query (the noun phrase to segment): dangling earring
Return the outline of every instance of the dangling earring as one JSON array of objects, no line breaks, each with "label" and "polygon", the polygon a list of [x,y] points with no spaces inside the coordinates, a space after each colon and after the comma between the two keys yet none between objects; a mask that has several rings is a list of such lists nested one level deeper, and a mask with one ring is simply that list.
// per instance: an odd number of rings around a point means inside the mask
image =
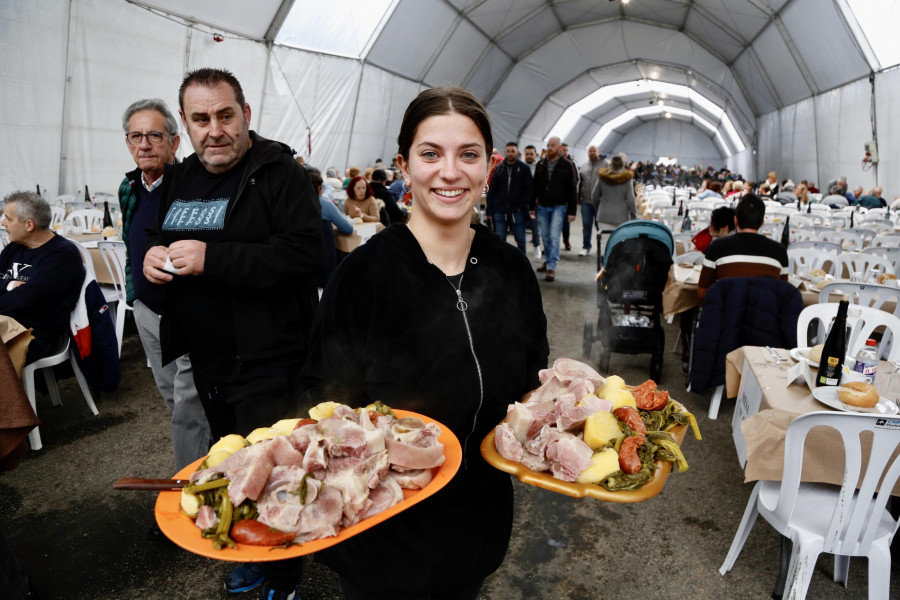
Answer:
[{"label": "dangling earring", "polygon": [[489,189],[489,185],[486,181],[485,183],[483,193],[485,195],[488,193]]}]

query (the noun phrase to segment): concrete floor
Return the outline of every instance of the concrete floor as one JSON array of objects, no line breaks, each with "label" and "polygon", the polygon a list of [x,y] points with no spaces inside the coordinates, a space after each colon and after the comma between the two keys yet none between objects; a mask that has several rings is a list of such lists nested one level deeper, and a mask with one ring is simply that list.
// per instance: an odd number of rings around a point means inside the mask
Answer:
[{"label": "concrete floor", "polygon": [[[17,469],[0,477],[0,527],[45,599],[223,599],[222,580],[233,564],[194,556],[163,540],[145,538],[153,519],[154,493],[113,491],[111,484],[121,476],[168,477],[173,471],[168,414],[156,390],[136,333],[130,323],[123,349],[123,381],[117,393],[99,398],[100,416],[91,417],[72,378],[60,383],[65,407],[53,408],[46,396],[37,400],[44,448],[25,457]],[[504,566],[487,580],[480,597],[486,600],[658,598],[740,599],[770,597],[778,566],[779,536],[760,518],[733,570],[724,577],[718,573],[745,506],[752,484],[745,484],[734,452],[730,423],[734,403],[724,402],[718,421],[707,420],[708,399],[685,392],[678,355],[670,352],[677,336],[676,326],[666,326],[667,355],[661,385],[697,415],[704,440],[697,442],[689,433],[682,445],[691,469],[671,476],[664,491],[655,498],[639,504],[617,504],[588,499],[575,499],[516,483],[516,515],[512,542]],[[583,322],[596,319],[595,252],[584,258],[577,257],[578,243],[564,253],[554,283],[541,282],[549,325],[551,359],[564,356],[582,359]],[[832,581],[833,560],[829,554],[821,556],[807,597],[821,599],[867,599],[866,560],[853,559],[848,589]],[[300,595],[305,600],[341,598],[336,576],[310,558]],[[648,378],[649,355],[613,355],[609,370],[635,385]],[[582,238],[578,222],[572,227],[572,241]],[[895,559],[892,590],[900,590]],[[403,565],[378,565],[378,569],[401,570]],[[257,598],[255,591],[241,597]]]}]

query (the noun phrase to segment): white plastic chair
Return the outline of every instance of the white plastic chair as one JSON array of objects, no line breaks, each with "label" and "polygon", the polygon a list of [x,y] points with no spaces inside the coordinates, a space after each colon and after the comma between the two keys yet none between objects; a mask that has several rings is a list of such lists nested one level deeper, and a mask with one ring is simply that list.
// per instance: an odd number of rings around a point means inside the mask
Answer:
[{"label": "white plastic chair", "polygon": [[863,219],[855,222],[855,226],[873,230],[878,234],[894,233],[894,222],[891,220],[884,217],[866,215]]},{"label": "white plastic chair", "polygon": [[[857,228],[845,230],[846,231],[850,231],[860,236],[862,243],[860,247],[866,246],[871,243],[871,242],[878,233],[875,229],[867,228],[863,228],[857,227]],[[865,225],[870,225],[870,223],[866,223]]]},{"label": "white plastic chair", "polygon": [[[797,417],[790,424],[786,433],[782,481],[758,481],[755,485],[729,551],[719,571],[723,576],[732,568],[759,514],[777,531],[791,540],[793,546],[786,580],[789,586],[783,597],[798,600],[804,599],[821,552],[835,554],[834,580],[847,584],[850,557],[868,557],[868,598],[888,600],[889,594],[891,564],[890,545],[900,523],[886,510],[886,503],[900,474],[900,460],[890,460],[900,441],[900,429],[879,426],[880,416],[829,411],[808,413]],[[839,432],[843,440],[845,471],[842,486],[800,482],[804,444],[809,431],[818,426],[831,427]],[[861,446],[861,437],[871,435],[871,450],[865,455]],[[864,476],[858,490],[856,485],[862,472]]]},{"label": "white plastic chair", "polygon": [[[81,254],[86,272],[89,278],[96,280],[96,273],[92,256],[89,249],[79,242],[73,241]],[[119,297],[113,285],[98,283],[106,301],[107,302],[117,302]]]},{"label": "white plastic chair", "polygon": [[819,232],[816,227],[794,227],[792,223],[791,230],[791,238],[796,241],[818,241]]},{"label": "white plastic chair", "polygon": [[674,240],[677,248],[678,243],[681,242],[683,248],[685,253],[693,251],[695,247],[692,241],[693,236],[689,233],[678,233],[673,235]]},{"label": "white plastic chair", "polygon": [[779,241],[784,227],[784,223],[777,223],[767,222],[760,226],[758,232],[763,235],[773,240]]},{"label": "white plastic chair", "polygon": [[873,269],[877,269],[883,273],[888,273],[895,274],[892,262],[876,254],[860,252],[845,252],[835,257],[835,267],[833,273],[834,277],[848,279],[854,273],[861,273],[864,281],[869,281],[872,277],[874,273]]},{"label": "white plastic chair", "polygon": [[75,196],[71,194],[64,194],[56,197],[56,199],[50,204],[53,205],[61,206],[65,207],[68,203],[75,202]]},{"label": "white plastic chair", "polygon": [[8,234],[6,230],[4,229],[0,229],[0,249],[5,248],[5,247],[9,242]]},{"label": "white plastic chair", "polygon": [[66,220],[70,221],[77,227],[82,227],[86,232],[90,232],[94,226],[102,227],[104,212],[93,208],[88,209],[76,210],[67,215]]},{"label": "white plastic chair", "polygon": [[811,205],[813,213],[819,212],[820,213],[830,213],[832,210],[830,206],[819,203],[815,203]]},{"label": "white plastic chair", "polygon": [[815,249],[837,255],[842,253],[843,249],[839,244],[831,242],[811,241],[797,241],[791,243],[788,249],[801,249],[805,248],[810,249]]},{"label": "white plastic chair", "polygon": [[126,280],[124,268],[126,261],[126,248],[124,242],[111,241],[102,241],[97,244],[107,270],[112,276],[114,289],[117,299],[115,314],[115,327],[119,353],[121,356],[121,351],[125,317],[127,310],[133,310],[126,302]]},{"label": "white plastic chair", "polygon": [[51,218],[50,229],[54,230],[58,229],[57,225],[61,225],[65,218],[65,214],[66,212],[64,207],[60,206],[50,205],[51,213]]},{"label": "white plastic chair", "polygon": [[869,249],[881,247],[900,247],[900,236],[885,234],[876,235],[870,243]]},{"label": "white plastic chair", "polygon": [[[854,356],[865,344],[875,330],[881,327],[885,328],[885,337],[889,331],[892,338],[896,338],[900,333],[900,319],[892,314],[875,308],[856,304],[849,306],[847,324],[850,329],[847,341],[847,356]],[[826,328],[830,326],[837,314],[838,303],[819,303],[804,308],[799,316],[797,324],[797,343],[799,347],[813,345],[808,336],[809,327],[814,321],[818,321],[815,343],[824,343]],[[887,360],[894,361],[900,359],[900,344],[894,344],[889,351]]]},{"label": "white plastic chair", "polygon": [[845,229],[841,231],[826,229],[818,234],[818,240],[823,241],[838,243],[846,250],[853,252],[857,252],[863,248],[863,236],[854,229]]},{"label": "white plastic chair", "polygon": [[[95,415],[99,414],[86,380],[78,365],[70,345],[70,337],[68,333],[64,333],[61,337],[54,352],[49,356],[38,360],[24,367],[22,376],[24,389],[34,412],[37,413],[34,378],[36,370],[42,370],[46,385],[53,405],[58,406],[62,404],[60,397],[53,370],[53,366],[64,363],[69,360],[76,379],[90,411]],[[38,428],[36,425],[28,436],[32,451],[41,450],[42,444]]]},{"label": "white plastic chair", "polygon": [[900,270],[900,247],[896,246],[872,246],[861,251],[867,254],[873,254],[884,258],[892,263],[895,276]]},{"label": "white plastic chair", "polygon": [[807,248],[799,248],[789,247],[787,251],[789,262],[789,273],[800,275],[805,275],[814,269],[818,268],[824,271],[828,274],[834,274],[835,270],[836,255],[830,252],[817,249]]},{"label": "white plastic chair", "polygon": [[814,221],[813,216],[808,214],[802,213],[796,214],[791,214],[791,225],[797,227],[811,227],[815,225]]},{"label": "white plastic chair", "polygon": [[[831,302],[831,295],[847,295],[850,303],[854,305],[860,305],[888,312],[900,319],[900,288],[892,286],[875,284],[848,282],[832,282],[824,286],[820,291],[819,302],[824,303]],[[891,353],[893,342],[893,337],[890,331],[885,331],[879,346],[879,357],[887,360]],[[890,306],[889,302],[893,302],[893,307]],[[896,249],[900,253],[900,248]]]}]

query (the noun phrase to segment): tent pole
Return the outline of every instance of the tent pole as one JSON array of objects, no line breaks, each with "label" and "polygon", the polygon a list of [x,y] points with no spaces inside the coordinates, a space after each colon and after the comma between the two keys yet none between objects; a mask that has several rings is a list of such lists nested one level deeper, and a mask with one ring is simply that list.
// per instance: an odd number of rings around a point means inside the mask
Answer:
[{"label": "tent pole", "polygon": [[[871,122],[872,140],[875,144],[877,149],[877,128],[876,105],[875,73],[871,71],[869,77],[871,93]],[[875,179],[875,186],[879,186],[878,177],[878,162],[872,163]]]},{"label": "tent pole", "polygon": [[273,47],[273,43],[270,39],[266,44],[267,51],[266,56],[266,67],[262,89],[262,94],[260,100],[259,108],[258,112],[259,116],[256,126],[256,131],[261,132],[262,130],[262,119],[266,93],[266,89],[269,82]]},{"label": "tent pole", "polygon": [[[352,137],[352,133],[355,129],[355,125],[357,114],[361,87],[366,64],[365,60],[360,60],[361,68],[355,97],[353,113],[351,121],[350,134]],[[349,159],[352,143],[352,139],[348,139],[348,143],[344,166],[345,168],[350,166]]]},{"label": "tent pole", "polygon": [[76,0],[69,0],[69,14],[67,32],[66,62],[60,139],[60,159],[57,180],[57,195],[65,194],[67,168],[69,130],[70,86],[72,77],[74,44],[74,22],[77,15]]}]

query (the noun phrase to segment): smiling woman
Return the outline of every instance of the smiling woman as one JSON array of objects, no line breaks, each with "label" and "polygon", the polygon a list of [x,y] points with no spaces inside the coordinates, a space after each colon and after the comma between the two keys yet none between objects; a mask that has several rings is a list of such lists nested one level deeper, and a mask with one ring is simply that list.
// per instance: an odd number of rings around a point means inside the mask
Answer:
[{"label": "smiling woman", "polygon": [[[376,401],[431,417],[448,426],[463,443],[463,465],[450,484],[435,496],[369,531],[319,554],[341,577],[345,599],[432,597],[475,599],[485,577],[498,568],[506,552],[512,528],[512,487],[508,476],[489,467],[479,454],[479,443],[506,414],[506,407],[536,385],[538,369],[546,367],[549,352],[540,290],[527,257],[481,225],[471,225],[472,207],[482,193],[488,170],[491,133],[485,110],[471,94],[459,88],[440,88],[423,91],[408,107],[400,130],[398,162],[416,206],[408,224],[393,224],[346,257],[325,289],[313,329],[310,355],[302,379],[311,396],[309,404],[325,398],[360,407]],[[358,567],[375,555],[404,568],[403,577],[374,577]]]}]

